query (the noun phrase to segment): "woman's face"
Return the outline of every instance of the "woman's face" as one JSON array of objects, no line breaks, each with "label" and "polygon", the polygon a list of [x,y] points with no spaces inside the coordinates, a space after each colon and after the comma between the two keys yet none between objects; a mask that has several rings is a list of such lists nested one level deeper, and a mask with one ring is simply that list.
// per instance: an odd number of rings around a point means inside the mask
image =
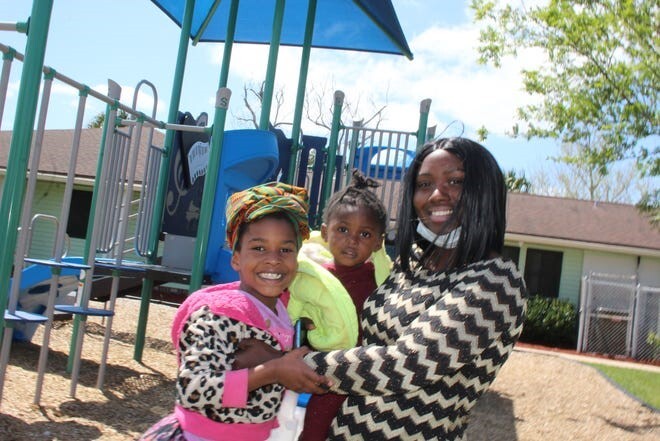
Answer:
[{"label": "woman's face", "polygon": [[462,191],[465,174],[462,162],[457,156],[445,150],[439,149],[432,152],[423,160],[416,179],[413,200],[413,205],[419,219],[432,231],[437,234],[443,234],[457,227],[456,222],[448,223],[454,211],[460,209],[457,205]]}]

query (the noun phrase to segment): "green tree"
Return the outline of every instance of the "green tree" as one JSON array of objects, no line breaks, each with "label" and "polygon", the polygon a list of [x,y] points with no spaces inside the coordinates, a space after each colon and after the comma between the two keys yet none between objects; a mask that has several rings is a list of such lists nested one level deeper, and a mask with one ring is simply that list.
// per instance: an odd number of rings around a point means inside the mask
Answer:
[{"label": "green tree", "polygon": [[655,189],[654,191],[645,193],[641,200],[637,204],[638,209],[648,217],[652,225],[660,230],[660,189]]},{"label": "green tree", "polygon": [[[94,116],[92,120],[88,123],[87,128],[100,128],[103,126],[105,119],[105,112],[101,112]],[[129,114],[123,110],[119,108],[118,115],[117,115],[119,119],[127,119]]]},{"label": "green tree", "polygon": [[[389,89],[385,94],[385,103],[376,102],[373,97],[360,95],[354,96],[346,96],[342,109],[342,124],[349,126],[356,124],[371,128],[380,128],[387,118],[387,110],[389,99]],[[333,82],[326,82],[311,85],[306,95],[303,109],[306,119],[318,127],[324,128],[330,133],[334,104],[334,93],[336,88]]]},{"label": "green tree", "polygon": [[484,24],[480,37],[480,61],[499,67],[507,56],[527,55],[531,51],[544,53],[547,61],[542,67],[522,71],[524,90],[539,100],[518,109],[519,121],[514,125],[513,134],[531,137],[554,138],[564,143],[580,146],[580,157],[606,174],[608,165],[625,158],[636,158],[641,174],[656,176],[660,171],[660,150],[657,143],[660,132],[660,115],[658,107],[660,80],[659,31],[660,6],[657,0],[548,0],[544,5],[527,7],[521,2],[520,6],[502,5],[496,0],[471,0],[476,22]]},{"label": "green tree", "polygon": [[582,155],[579,146],[572,144],[563,144],[559,155],[550,159],[554,162],[543,164],[529,174],[532,183],[533,193],[551,196],[558,196],[577,199],[631,204],[649,192],[653,178],[637,178],[638,171],[632,161],[621,162],[608,167],[607,173],[602,173],[598,165],[589,161],[587,157]]},{"label": "green tree", "polygon": [[[257,85],[253,83],[246,83],[243,87],[243,100],[244,108],[238,113],[234,114],[234,118],[242,125],[248,125],[255,129],[259,129],[259,121],[262,102],[264,97],[265,85],[265,80]],[[271,123],[274,127],[278,127],[282,125],[291,124],[287,122],[281,121],[281,113],[284,103],[284,90],[281,88],[274,92],[272,106]]]},{"label": "green tree", "polygon": [[[305,100],[303,104],[303,113],[306,120],[330,134],[334,102],[332,85],[328,83],[322,84],[312,84],[305,96]],[[361,124],[373,128],[378,128],[385,118],[385,111],[387,107],[387,98],[385,104],[377,104],[370,98],[367,105],[363,103],[362,97],[358,96],[355,100],[346,99],[343,106],[342,113],[346,125],[359,120]],[[258,129],[259,123],[259,117],[264,93],[265,81],[258,84],[249,82],[243,85],[243,108],[232,116],[242,125],[248,125]],[[285,111],[285,90],[281,88],[276,90],[273,97],[273,108],[271,112],[271,124],[276,127],[292,124],[293,114],[287,115]],[[368,117],[361,116],[364,107],[367,107]]]},{"label": "green tree", "polygon": [[[330,135],[334,101],[334,91],[331,83],[312,84],[306,94],[303,106],[303,117],[320,130],[323,135]],[[371,98],[364,99],[361,95],[352,100],[345,98],[342,110],[342,124],[350,126],[354,124],[377,129],[386,119],[386,110],[388,105],[386,93],[385,104],[378,104]],[[243,85],[243,108],[232,115],[241,126],[251,126],[258,129],[259,123],[259,113],[261,109],[265,84],[264,81],[258,84],[249,82]],[[284,89],[280,88],[275,93],[273,99],[273,108],[271,112],[271,123],[273,127],[279,128],[292,125],[293,114],[288,114],[284,111],[286,98]],[[366,143],[370,142],[369,137],[362,140]],[[345,136],[346,132],[342,131],[340,136]],[[366,110],[368,116],[362,116]],[[314,163],[310,159],[310,167]]]},{"label": "green tree", "polygon": [[510,170],[505,173],[505,181],[508,191],[528,193],[531,189],[531,185],[530,181],[526,177],[523,171],[521,176],[517,176],[517,172],[514,170]]}]

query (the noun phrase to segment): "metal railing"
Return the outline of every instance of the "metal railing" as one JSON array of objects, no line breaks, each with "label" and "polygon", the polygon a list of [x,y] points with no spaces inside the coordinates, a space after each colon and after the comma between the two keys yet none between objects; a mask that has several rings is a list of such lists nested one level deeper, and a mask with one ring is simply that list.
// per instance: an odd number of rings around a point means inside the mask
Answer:
[{"label": "metal railing", "polygon": [[350,182],[353,169],[359,169],[366,177],[377,181],[380,185],[375,191],[379,198],[384,203],[388,217],[388,231],[396,228],[396,222],[402,188],[401,184],[416,150],[418,144],[417,133],[413,132],[366,128],[358,122],[349,127],[344,127],[345,134],[339,147],[338,154],[345,158],[344,168],[345,166],[344,181],[340,188],[347,186]]}]

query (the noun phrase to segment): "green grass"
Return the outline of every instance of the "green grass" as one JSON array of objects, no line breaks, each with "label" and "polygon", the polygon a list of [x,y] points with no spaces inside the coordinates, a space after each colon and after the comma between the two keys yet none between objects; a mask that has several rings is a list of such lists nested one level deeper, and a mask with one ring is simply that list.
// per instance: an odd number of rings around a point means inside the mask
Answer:
[{"label": "green grass", "polygon": [[639,369],[625,368],[595,363],[585,363],[595,368],[601,372],[627,392],[656,409],[660,409],[660,373],[657,373]]}]

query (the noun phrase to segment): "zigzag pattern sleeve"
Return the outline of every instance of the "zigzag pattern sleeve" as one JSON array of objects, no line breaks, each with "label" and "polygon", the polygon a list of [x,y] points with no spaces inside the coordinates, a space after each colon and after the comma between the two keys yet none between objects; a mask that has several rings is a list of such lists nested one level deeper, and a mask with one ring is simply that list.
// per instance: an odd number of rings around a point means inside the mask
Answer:
[{"label": "zigzag pattern sleeve", "polygon": [[[400,274],[389,278],[366,304],[362,323],[365,328],[365,346],[343,351],[310,354],[305,359],[318,371],[334,381],[333,391],[355,395],[396,395],[422,389],[438,382],[443,377],[454,374],[467,365],[482,364],[486,358],[492,364],[488,370],[498,369],[506,346],[512,346],[521,330],[524,313],[524,286],[521,279],[513,274],[514,268],[497,259],[486,264],[473,264],[462,272],[435,279],[420,273],[405,283],[404,276]],[[493,355],[483,351],[497,347],[501,348]]]}]

